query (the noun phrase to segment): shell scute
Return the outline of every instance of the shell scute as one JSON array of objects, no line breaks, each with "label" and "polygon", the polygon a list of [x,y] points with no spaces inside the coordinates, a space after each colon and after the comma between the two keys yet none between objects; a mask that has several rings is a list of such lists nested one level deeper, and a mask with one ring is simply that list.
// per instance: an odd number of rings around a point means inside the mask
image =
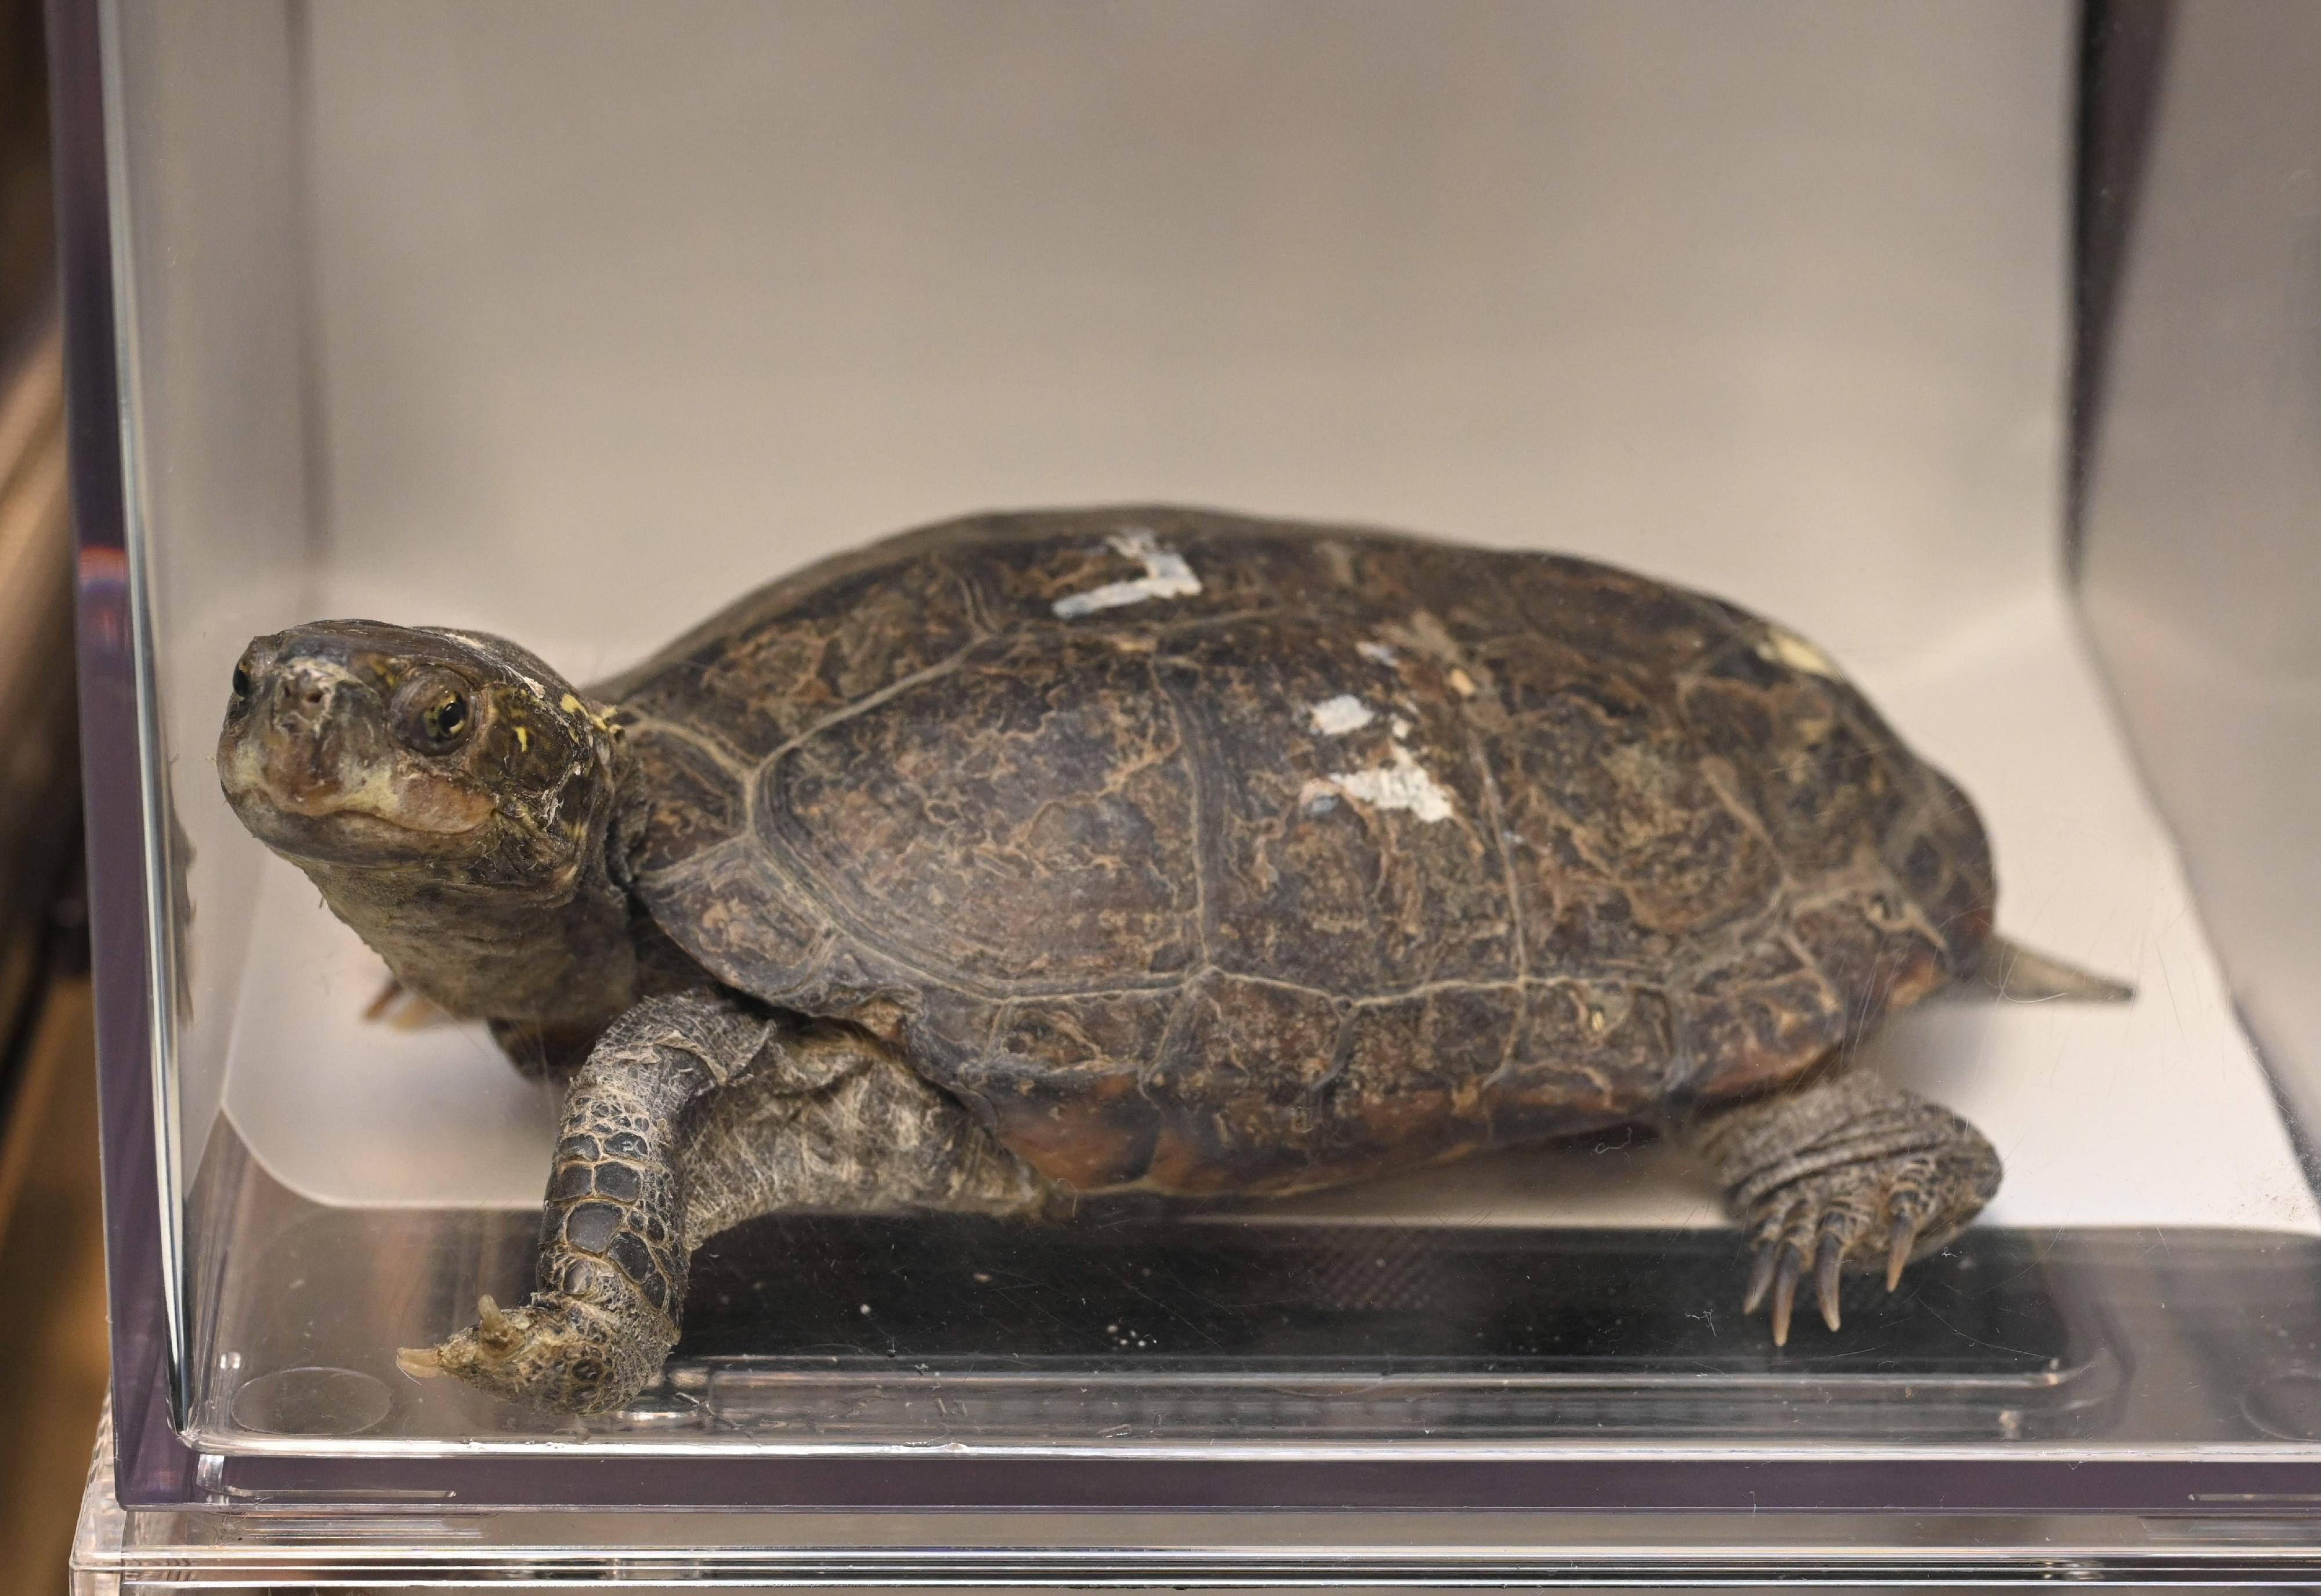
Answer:
[{"label": "shell scute", "polygon": [[1345,1017],[1344,1005],[1324,993],[1211,971],[1193,981],[1170,1023],[1165,1046],[1142,1085],[1158,1117],[1158,1131],[1145,1180],[1160,1190],[1183,1192],[1285,1190],[1315,1179],[1310,1152],[1323,1114],[1317,1087],[1331,1073]]},{"label": "shell scute", "polygon": [[1848,1018],[1831,983],[1783,939],[1770,939],[1745,942],[1733,957],[1698,974],[1690,984],[1682,1006],[1688,1050],[1697,1070],[1685,1084],[1696,1094],[1714,1099],[1782,1075],[1796,1059],[1815,1057],[1844,1042]]},{"label": "shell scute", "polygon": [[878,941],[918,963],[987,984],[1076,982],[1087,984],[1184,971],[1197,962],[1197,868],[1193,834],[1191,776],[1171,714],[1144,660],[1097,642],[1051,637],[1013,639],[980,651],[946,676],[906,689],[869,711],[827,724],[768,764],[758,799],[768,832],[809,882]]},{"label": "shell scute", "polygon": [[1458,697],[1441,679],[1386,675],[1361,655],[1343,627],[1289,617],[1245,621],[1202,631],[1164,655],[1160,672],[1200,753],[1204,823],[1211,873],[1206,908],[1211,954],[1223,969],[1363,996],[1434,981],[1506,980],[1515,975],[1514,919],[1493,829],[1494,805],[1473,753]]},{"label": "shell scute", "polygon": [[711,754],[686,738],[647,723],[625,728],[625,743],[641,764],[642,789],[649,795],[631,858],[632,868],[644,875],[660,871],[741,835],[746,826],[747,799],[741,779]]},{"label": "shell scute", "polygon": [[687,859],[683,866],[641,878],[638,891],[659,923],[718,978],[743,991],[776,998],[799,992],[811,982],[835,939],[832,927],[806,895],[777,873],[760,848],[745,838]]},{"label": "shell scute", "polygon": [[1810,950],[1831,988],[1848,998],[1844,1014],[1848,1034],[1865,1033],[1890,1012],[1913,1004],[1942,985],[1954,973],[1943,940],[1896,892],[1873,889],[1801,908],[1793,917],[1794,935]]},{"label": "shell scute", "polygon": [[1319,1147],[1324,1166],[1352,1173],[1379,1163],[1379,1150],[1391,1149],[1415,1163],[1488,1137],[1488,1080],[1511,1048],[1525,1000],[1519,984],[1452,986],[1356,1007],[1349,1016],[1336,1068],[1322,1088],[1325,1118]]},{"label": "shell scute", "polygon": [[1698,594],[1636,574],[1567,557],[1548,556],[1519,560],[1506,576],[1506,591],[1527,634],[1558,639],[1586,657],[1617,666],[1625,675],[1640,676],[1657,692],[1677,675],[1695,667],[1727,639],[1730,622]]},{"label": "shell scute", "polygon": [[954,657],[977,639],[980,630],[969,585],[946,562],[931,555],[856,571],[777,605],[785,584],[709,623],[609,689],[642,714],[682,722],[714,737],[744,758],[760,758],[830,715]]},{"label": "shell scute", "polygon": [[1696,739],[1670,701],[1616,671],[1591,664],[1558,640],[1512,640],[1493,654],[1494,675],[1509,702],[1511,728],[1489,745],[1493,775],[1506,808],[1513,868],[1534,911],[1526,923],[1528,967],[1538,974],[1583,974],[1604,967],[1655,966],[1673,957],[1679,945],[1766,913],[1783,883],[1783,861],[1755,827],[1719,793]]},{"label": "shell scute", "polygon": [[1665,993],[1654,987],[1624,980],[1558,978],[1528,983],[1513,1057],[1495,1079],[1488,1102],[1492,1142],[1509,1145],[1549,1134],[1582,1131],[1649,1117],[1661,1100],[1678,1061],[1674,1011]]},{"label": "shell scute", "polygon": [[1925,794],[1923,808],[1913,822],[1895,829],[1886,842],[1886,858],[1906,895],[1943,940],[1952,967],[1967,968],[1992,930],[1996,886],[1988,839],[1970,800],[1946,775],[1930,766],[1921,766]]},{"label": "shell scute", "polygon": [[1279,608],[1289,595],[1326,605],[1337,565],[1307,540],[1280,538],[1278,523],[1162,506],[1133,506],[1080,517],[1071,533],[1058,537],[1052,517],[999,517],[980,523],[994,532],[977,564],[977,581],[996,627],[1055,626],[1076,631],[1138,631],[1206,622],[1220,617]]},{"label": "shell scute", "polygon": [[982,1108],[1006,1143],[1043,1173],[1085,1190],[1130,1185],[1145,1176],[1158,1131],[1158,1115],[1140,1085],[1178,994],[1169,993],[1105,993],[1018,1000],[1004,1007],[990,1051],[963,1066],[954,1078],[957,1089]]}]

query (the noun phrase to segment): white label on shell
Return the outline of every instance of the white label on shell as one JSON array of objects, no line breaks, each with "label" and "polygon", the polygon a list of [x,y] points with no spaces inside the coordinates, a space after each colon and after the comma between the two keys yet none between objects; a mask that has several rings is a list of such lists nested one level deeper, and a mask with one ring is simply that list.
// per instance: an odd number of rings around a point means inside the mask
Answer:
[{"label": "white label on shell", "polygon": [[1150,530],[1131,527],[1106,540],[1113,550],[1142,565],[1144,574],[1139,577],[1106,584],[1085,593],[1067,596],[1055,601],[1051,608],[1060,619],[1074,619],[1101,611],[1132,605],[1152,599],[1189,596],[1203,591],[1201,583],[1181,554],[1161,548]]},{"label": "white label on shell", "polygon": [[1392,764],[1360,771],[1333,773],[1322,781],[1309,782],[1300,795],[1308,812],[1316,812],[1315,796],[1331,788],[1349,798],[1376,808],[1406,811],[1430,823],[1448,821],[1452,815],[1452,795],[1402,745],[1395,745]]},{"label": "white label on shell", "polygon": [[1767,642],[1759,645],[1757,651],[1764,657],[1779,660],[1799,671],[1834,680],[1844,680],[1843,674],[1832,660],[1817,648],[1801,637],[1782,628],[1769,627],[1770,637]]},{"label": "white label on shell", "polygon": [[1374,712],[1353,694],[1340,694],[1310,705],[1307,712],[1315,730],[1323,735],[1342,736],[1370,724],[1376,718]]}]

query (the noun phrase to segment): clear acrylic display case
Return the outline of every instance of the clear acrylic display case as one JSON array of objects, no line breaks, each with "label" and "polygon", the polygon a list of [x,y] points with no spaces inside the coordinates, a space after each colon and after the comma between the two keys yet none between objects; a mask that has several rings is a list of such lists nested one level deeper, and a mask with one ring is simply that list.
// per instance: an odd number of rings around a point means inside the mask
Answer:
[{"label": "clear acrylic display case", "polygon": [[[62,0],[54,7],[114,1315],[116,1486],[124,1503],[1791,1510],[2293,1516],[2321,1503],[2321,1214],[2307,1139],[2321,1105],[2313,630],[2321,296],[2321,19],[2294,7],[1492,5],[880,0],[865,5]],[[230,668],[249,636],[327,613],[484,627],[522,639],[578,681],[605,675],[757,583],[884,532],[977,507],[1160,500],[1378,524],[1603,558],[1731,596],[1811,634],[1980,803],[1996,837],[2009,933],[2138,984],[2125,1006],[1934,1002],[1880,1038],[1875,1065],[1980,1122],[2009,1166],[1987,1217],[1889,1299],[1869,1288],[1781,1350],[1738,1311],[1744,1261],[1703,1175],[1649,1138],[1606,1138],[1294,1201],[1033,1229],[962,1219],[766,1220],[713,1244],[669,1379],[629,1411],[580,1422],[401,1375],[393,1356],[525,1289],[555,1105],[470,1029],[367,1023],[381,966],[226,810],[209,758]]]}]

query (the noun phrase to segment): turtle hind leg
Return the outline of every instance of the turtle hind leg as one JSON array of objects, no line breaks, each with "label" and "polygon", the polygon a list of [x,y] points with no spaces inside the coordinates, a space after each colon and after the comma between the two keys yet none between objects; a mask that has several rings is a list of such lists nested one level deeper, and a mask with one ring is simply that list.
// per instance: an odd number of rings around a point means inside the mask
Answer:
[{"label": "turtle hind leg", "polygon": [[1798,1289],[1807,1280],[1825,1323],[1839,1328],[1839,1278],[1843,1272],[1882,1272],[1890,1292],[1907,1264],[1940,1249],[1981,1210],[1998,1187],[2002,1165],[1988,1140],[1962,1118],[1863,1072],[1847,1071],[1792,1091],[1704,1111],[1675,1129],[1674,1138],[1709,1165],[1746,1230],[1752,1257],[1743,1311],[1752,1312],[1769,1301],[1774,1341],[1785,1344]]},{"label": "turtle hind leg", "polygon": [[859,1214],[937,1211],[1033,1217],[1057,1206],[1065,1194],[1001,1146],[968,1110],[924,1080],[895,1046],[842,1025],[811,1021],[784,1039],[780,1068],[764,1068],[726,1087],[707,1106],[681,1161],[686,1187],[685,1233],[691,1247],[751,1218],[775,1212],[815,1211]]}]

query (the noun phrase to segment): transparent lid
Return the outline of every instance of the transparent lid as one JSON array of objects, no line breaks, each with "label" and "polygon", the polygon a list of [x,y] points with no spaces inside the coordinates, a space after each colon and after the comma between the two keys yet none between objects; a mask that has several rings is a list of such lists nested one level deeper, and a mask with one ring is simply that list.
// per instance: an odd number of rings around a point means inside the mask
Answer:
[{"label": "transparent lid", "polygon": [[[113,1156],[157,1167],[159,1258],[141,1314],[165,1328],[177,1431],[245,1489],[369,1491],[422,1464],[965,1456],[1426,1461],[2307,1464],[2321,1433],[2320,1219],[2306,1147],[2321,1069],[2306,990],[2315,857],[2297,828],[2309,760],[2311,417],[2321,366],[2280,355],[2321,211],[2298,186],[2321,141],[2295,74],[2321,30],[2285,13],[2184,12],[2162,51],[2046,5],[1936,11],[1135,5],[567,11],[553,30],[522,5],[176,8],[129,0],[101,18],[123,509],[117,573],[126,625],[91,657],[132,688],[139,762],[101,769],[96,848],[133,865],[151,938],[106,965],[112,1031],[108,1107],[149,1091],[156,1148],[115,1110]],[[1198,503],[1601,559],[1779,617],[1791,669],[1839,672],[1974,798],[1997,856],[2007,936],[2135,986],[2125,1003],[1947,995],[1900,1014],[1849,1061],[1978,1125],[2007,1171],[1981,1220],[1889,1289],[1866,1272],[1774,1346],[1710,1165],[1643,1123],[1274,1202],[1088,1200],[1068,1220],[804,1211],[755,1218],[700,1248],[676,1352],[636,1403],[592,1418],[520,1407],[396,1362],[529,1291],[562,1089],[510,1068],[485,1029],[378,1003],[386,967],[227,808],[209,754],[247,640],[321,615],[472,628],[520,639],[577,684],[603,680],[756,585],[893,530],[983,505]],[[2108,115],[2074,131],[2082,67]],[[2135,228],[2085,195],[2133,191]]]}]

